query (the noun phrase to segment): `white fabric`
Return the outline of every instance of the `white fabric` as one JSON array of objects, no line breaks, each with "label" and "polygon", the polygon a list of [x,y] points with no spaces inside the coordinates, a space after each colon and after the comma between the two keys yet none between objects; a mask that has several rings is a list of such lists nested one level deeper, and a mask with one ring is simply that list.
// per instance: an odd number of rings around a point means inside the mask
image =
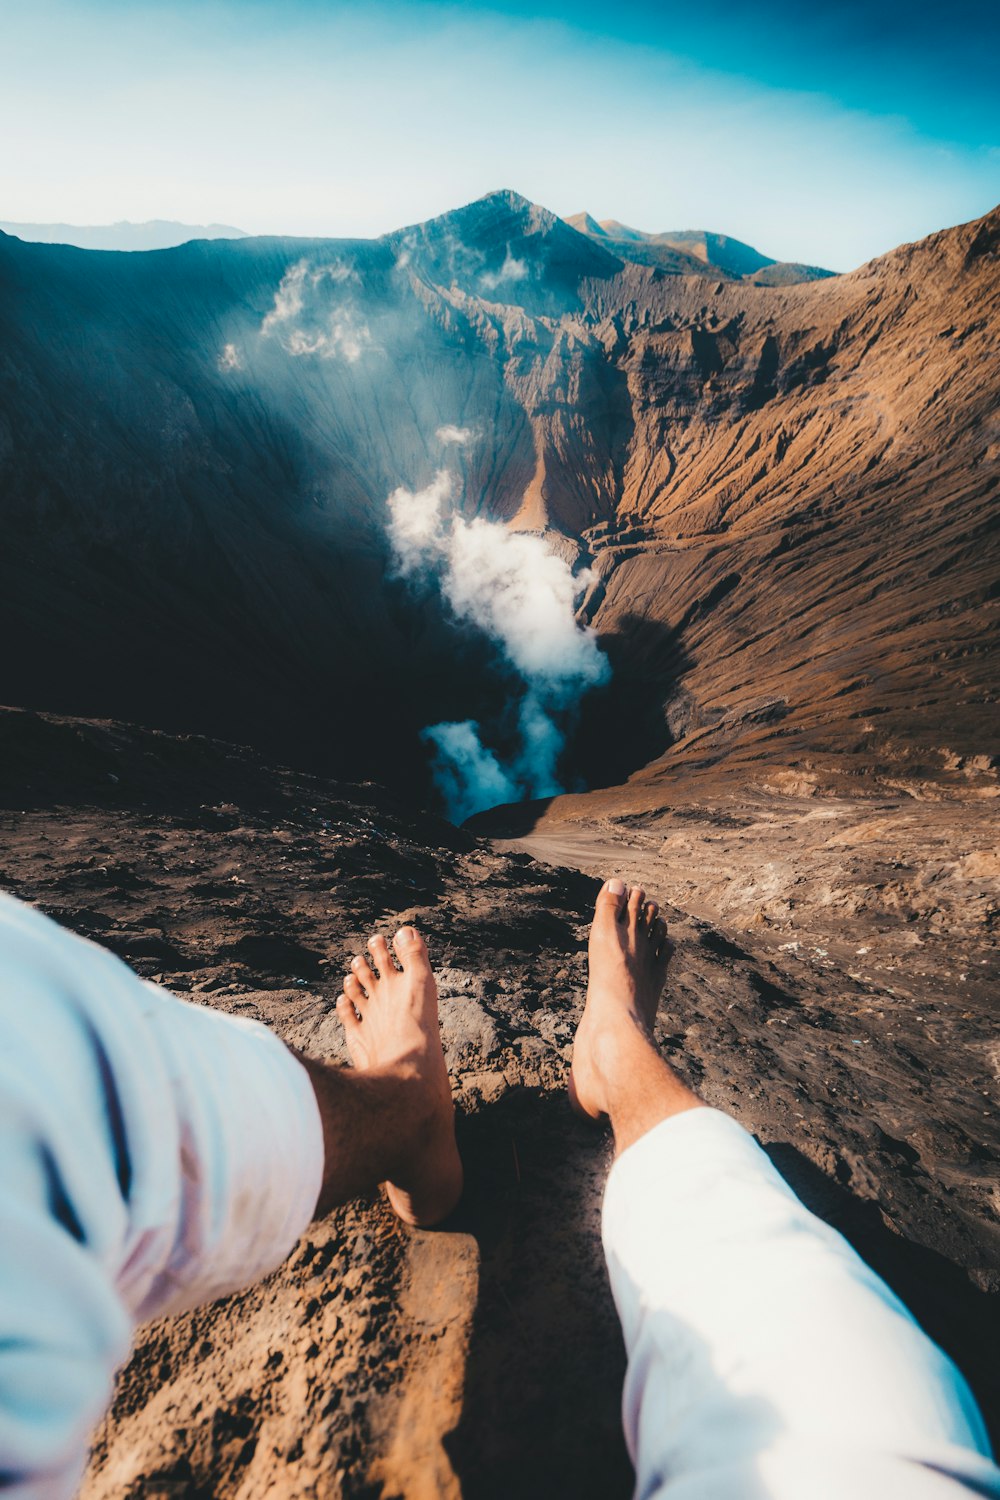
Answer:
[{"label": "white fabric", "polygon": [[1000,1471],[993,1465],[982,1420],[962,1375],[920,1329],[901,1303],[837,1234],[805,1209],[750,1135],[729,1116],[703,1107],[667,1119],[623,1153],[612,1168],[604,1201],[603,1238],[629,1358],[623,1406],[627,1444],[636,1468],[638,1500],[953,1500],[962,1495],[1000,1496]]},{"label": "white fabric", "polygon": [[136,977],[121,961],[9,897],[0,896],[0,1488],[18,1500],[63,1500],[73,1494],[83,1469],[90,1433],[109,1402],[115,1370],[127,1353],[134,1322],[197,1305],[250,1283],[283,1261],[313,1215],[323,1176],[323,1141],[318,1109],[306,1070],[266,1028],[181,1001]]},{"label": "white fabric", "polygon": [[[323,1174],[322,1124],[306,1070],[266,1028],[185,1003],[140,980],[119,960],[8,897],[0,896],[0,1487],[15,1500],[69,1500],[81,1476],[90,1432],[106,1406],[135,1322],[210,1300],[257,1279],[283,1261],[314,1212]],[[938,1500],[970,1493],[1000,1497],[1000,1473],[991,1462],[983,1425],[964,1380],[890,1292],[835,1233],[806,1211],[747,1133],[726,1115],[700,1108],[666,1120],[624,1153],[612,1169],[604,1204],[604,1243],[629,1357],[624,1397],[625,1427],[641,1500]]]}]

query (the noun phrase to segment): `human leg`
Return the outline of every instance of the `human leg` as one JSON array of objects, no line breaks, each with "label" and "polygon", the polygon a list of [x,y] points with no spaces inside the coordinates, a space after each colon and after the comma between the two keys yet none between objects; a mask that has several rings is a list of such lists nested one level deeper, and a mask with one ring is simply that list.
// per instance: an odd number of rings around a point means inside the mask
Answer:
[{"label": "human leg", "polygon": [[629,1356],[623,1406],[627,1441],[636,1466],[638,1496],[697,1500],[941,1500],[963,1493],[1000,1495],[1000,1481],[974,1400],[955,1366],[928,1340],[899,1301],[834,1231],[806,1211],[747,1132],[721,1112],[702,1107],[656,1052],[650,1029],[665,969],[639,954],[648,983],[637,985],[629,911],[644,898],[606,887],[599,898],[591,945],[591,989],[574,1056],[574,1093],[588,1114],[609,1116],[618,1150],[605,1197],[603,1233],[612,1286]]},{"label": "human leg", "polygon": [[611,880],[598,895],[590,937],[588,996],[575,1042],[570,1084],[571,1100],[579,1111],[595,1119],[610,1118],[619,1154],[662,1120],[689,1109],[702,1107],[700,1099],[685,1085],[656,1048],[651,1032],[673,948],[655,902],[647,902],[640,886],[627,892],[623,881]]},{"label": "human leg", "polygon": [[0,895],[0,1384],[0,1472],[18,1500],[72,1496],[82,1471],[88,1435],[105,1406],[135,1323],[222,1296],[259,1278],[283,1261],[314,1215],[386,1179],[398,1185],[394,1207],[411,1221],[426,1222],[451,1208],[461,1183],[437,1024],[436,998],[421,942],[401,942],[404,969],[362,1047],[352,1046],[359,1071],[299,1059],[265,1027],[184,1002],[141,980],[112,954],[61,929],[35,910]]},{"label": "human leg", "polygon": [[455,1140],[453,1103],[439,1034],[436,986],[424,941],[412,927],[403,927],[392,942],[400,967],[395,966],[385,939],[377,936],[368,944],[377,972],[363,956],[355,958],[337,1006],[353,1067],[346,1071],[303,1058],[316,1092],[323,1124],[326,1166],[318,1205],[321,1212],[383,1181],[394,1210],[407,1224],[435,1224],[453,1208],[462,1189],[462,1169]]}]

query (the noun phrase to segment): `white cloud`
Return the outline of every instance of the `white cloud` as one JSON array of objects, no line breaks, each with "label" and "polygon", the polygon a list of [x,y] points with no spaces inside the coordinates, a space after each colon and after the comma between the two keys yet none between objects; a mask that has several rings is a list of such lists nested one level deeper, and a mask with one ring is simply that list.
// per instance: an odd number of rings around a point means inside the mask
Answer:
[{"label": "white cloud", "polygon": [[484,808],[518,800],[519,788],[516,782],[501,766],[494,752],[482,745],[478,726],[472,721],[438,724],[423,731],[422,738],[435,747],[435,779],[444,798],[450,816],[457,824]]},{"label": "white cloud", "polygon": [[436,430],[436,437],[439,442],[445,445],[456,445],[462,447],[466,446],[475,438],[475,429],[468,427],[463,427],[452,424],[444,424]]},{"label": "white cloud", "polygon": [[231,372],[241,370],[244,365],[240,354],[235,345],[231,343],[226,343],[218,359],[218,368],[224,372]]},{"label": "white cloud", "polygon": [[349,363],[355,363],[373,343],[369,327],[351,304],[340,299],[331,305],[325,286],[340,287],[361,281],[355,269],[338,261],[312,266],[303,258],[286,271],[275,294],[273,306],[261,323],[261,336],[277,336],[286,352],[294,356],[317,355],[325,359],[341,357]]},{"label": "white cloud", "polygon": [[[469,521],[451,509],[452,481],[443,469],[425,489],[414,492],[400,486],[389,498],[389,536],[399,572],[403,577],[435,577],[456,620],[473,625],[497,644],[524,683],[525,693],[519,712],[520,748],[506,767],[482,743],[479,726],[471,722],[433,726],[424,733],[437,749],[436,775],[451,814],[458,822],[472,812],[508,799],[512,786],[519,796],[542,797],[561,790],[556,769],[565,740],[564,721],[585,691],[607,680],[610,669],[593,630],[577,623],[576,604],[593,577],[589,570],[576,573],[538,537],[511,531],[505,525],[477,518]],[[505,791],[498,795],[502,777]]]},{"label": "white cloud", "polygon": [[275,296],[273,308],[265,317],[261,326],[261,333],[267,335],[300,314],[303,307],[303,289],[309,272],[307,262],[303,259],[284,273]]},{"label": "white cloud", "polygon": [[484,271],[479,278],[480,284],[484,290],[491,291],[506,283],[515,283],[528,279],[529,269],[525,261],[513,256],[508,245],[504,262],[497,272]]}]

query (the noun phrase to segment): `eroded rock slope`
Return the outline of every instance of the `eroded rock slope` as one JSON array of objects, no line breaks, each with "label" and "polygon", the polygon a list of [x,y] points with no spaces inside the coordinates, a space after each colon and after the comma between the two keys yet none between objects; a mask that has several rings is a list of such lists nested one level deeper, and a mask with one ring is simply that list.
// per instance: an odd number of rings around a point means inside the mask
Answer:
[{"label": "eroded rock slope", "polygon": [[[941,233],[844,276],[797,286],[762,286],[636,264],[513,193],[499,193],[442,218],[371,242],[252,239],[125,256],[0,239],[0,466],[5,522],[0,588],[3,627],[19,648],[5,655],[1,688],[6,701],[214,732],[277,751],[295,763],[427,789],[417,731],[428,722],[474,716],[505,690],[487,645],[453,630],[432,591],[417,600],[392,581],[385,534],[387,495],[450,469],[462,509],[548,532],[600,575],[585,608],[615,663],[616,748],[599,733],[608,705],[597,703],[567,771],[592,783],[619,780],[683,739],[686,764],[823,756],[873,761],[902,737],[919,754],[989,755],[990,662],[996,649],[998,214]],[[392,682],[398,726],[390,744],[355,707],[374,682]]]}]

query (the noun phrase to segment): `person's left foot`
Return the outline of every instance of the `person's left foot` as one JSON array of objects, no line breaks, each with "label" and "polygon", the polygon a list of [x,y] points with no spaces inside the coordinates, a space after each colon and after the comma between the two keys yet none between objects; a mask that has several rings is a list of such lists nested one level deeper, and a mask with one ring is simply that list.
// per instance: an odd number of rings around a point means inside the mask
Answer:
[{"label": "person's left foot", "polygon": [[417,1127],[411,1140],[400,1142],[401,1164],[394,1181],[385,1184],[390,1203],[400,1218],[411,1225],[426,1226],[439,1222],[455,1207],[462,1190],[463,1175],[454,1132],[454,1107],[439,1033],[437,989],[424,941],[412,927],[403,927],[392,942],[403,972],[396,968],[384,937],[374,936],[367,945],[379,972],[377,977],[367,959],[359,955],[353,961],[336,1009],[345,1028],[348,1051],[354,1068],[397,1078],[405,1085]]}]

